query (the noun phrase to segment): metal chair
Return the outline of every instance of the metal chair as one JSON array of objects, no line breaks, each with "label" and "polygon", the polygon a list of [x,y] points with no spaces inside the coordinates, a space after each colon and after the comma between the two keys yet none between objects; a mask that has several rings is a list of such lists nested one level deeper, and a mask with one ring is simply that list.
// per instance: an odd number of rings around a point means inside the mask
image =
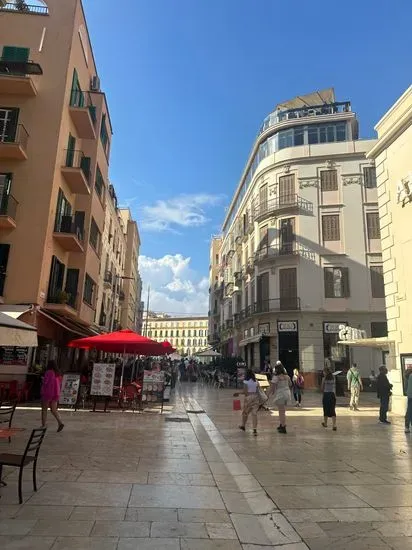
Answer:
[{"label": "metal chair", "polygon": [[[12,422],[16,407],[16,402],[12,405],[3,407],[2,408],[0,404],[0,428],[2,424],[7,424],[9,429],[12,427]],[[11,441],[11,437],[8,438],[9,444]]]},{"label": "metal chair", "polygon": [[36,472],[38,456],[47,428],[43,428],[33,429],[25,450],[23,455],[7,453],[0,454],[0,481],[1,479],[3,466],[7,466],[19,468],[18,492],[19,498],[19,503],[23,504],[22,491],[22,487],[23,471],[26,466],[33,463],[33,487],[34,491],[37,491],[37,487]]}]

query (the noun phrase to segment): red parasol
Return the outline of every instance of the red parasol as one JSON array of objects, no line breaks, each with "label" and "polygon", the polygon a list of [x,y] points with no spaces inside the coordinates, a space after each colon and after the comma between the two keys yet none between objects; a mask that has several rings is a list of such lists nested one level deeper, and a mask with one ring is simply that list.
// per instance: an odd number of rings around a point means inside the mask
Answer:
[{"label": "red parasol", "polygon": [[74,347],[88,349],[95,348],[99,350],[111,353],[125,353],[143,355],[165,355],[167,352],[163,345],[128,329],[105,334],[73,340],[69,343],[69,347]]},{"label": "red parasol", "polygon": [[169,355],[175,352],[177,348],[173,348],[169,341],[164,341],[160,343],[162,344],[161,345],[164,349],[166,354]]}]

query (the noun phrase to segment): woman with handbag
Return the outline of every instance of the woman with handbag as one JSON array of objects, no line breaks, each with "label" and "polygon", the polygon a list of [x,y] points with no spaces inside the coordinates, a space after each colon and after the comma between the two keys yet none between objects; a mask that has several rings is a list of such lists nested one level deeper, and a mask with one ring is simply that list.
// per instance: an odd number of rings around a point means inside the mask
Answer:
[{"label": "woman with handbag", "polygon": [[245,428],[250,413],[252,417],[253,434],[257,436],[257,413],[260,405],[259,390],[260,389],[254,373],[252,370],[248,369],[245,375],[244,382],[244,388],[243,392],[245,396],[242,414],[242,424],[238,427],[245,432]]},{"label": "woman with handbag", "polygon": [[277,429],[279,433],[285,434],[287,433],[286,426],[286,407],[291,401],[291,389],[292,383],[290,378],[280,361],[277,361],[274,371],[274,376],[272,377],[271,386],[269,391],[269,395],[274,395],[273,401],[278,409],[280,426]]}]

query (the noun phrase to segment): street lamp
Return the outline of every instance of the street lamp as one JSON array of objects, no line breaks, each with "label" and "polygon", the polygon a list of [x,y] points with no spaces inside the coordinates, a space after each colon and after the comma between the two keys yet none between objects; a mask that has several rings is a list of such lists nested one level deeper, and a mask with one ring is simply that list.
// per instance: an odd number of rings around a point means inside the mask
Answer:
[{"label": "street lamp", "polygon": [[121,280],[134,280],[134,278],[132,277],[127,277],[115,274],[114,273],[112,288],[112,303],[111,310],[110,327],[109,325],[110,332],[113,332],[114,323],[114,319],[115,301],[118,289],[118,282]]}]

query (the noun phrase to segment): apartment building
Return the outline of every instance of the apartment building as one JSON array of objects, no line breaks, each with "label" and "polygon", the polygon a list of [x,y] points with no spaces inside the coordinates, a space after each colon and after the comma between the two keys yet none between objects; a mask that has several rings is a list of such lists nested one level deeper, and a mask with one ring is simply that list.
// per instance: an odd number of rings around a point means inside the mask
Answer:
[{"label": "apartment building", "polygon": [[140,275],[138,271],[138,260],[140,248],[140,239],[137,224],[132,218],[129,208],[120,208],[119,213],[123,222],[124,236],[126,243],[126,258],[122,283],[123,298],[121,310],[121,326],[135,331],[138,320],[139,305],[141,301],[141,284]]},{"label": "apartment building", "polygon": [[390,379],[393,386],[392,409],[403,414],[405,408],[405,371],[412,367],[412,309],[411,300],[406,298],[412,295],[412,284],[409,269],[412,263],[411,251],[412,232],[409,215],[411,214],[412,202],[412,88],[411,85],[375,126],[378,136],[378,141],[368,153],[368,158],[375,162],[376,167],[384,279],[385,285],[386,310],[388,322],[388,333],[387,342],[383,339],[370,344],[384,348],[389,352],[388,370]]},{"label": "apartment building", "polygon": [[371,336],[386,336],[382,258],[375,167],[365,156],[377,141],[359,139],[357,118],[348,101],[337,102],[332,88],[292,99],[280,104],[263,122],[224,220],[219,255],[220,265],[219,278],[220,298],[213,310],[218,309],[220,350],[226,355],[242,355],[250,367],[260,368],[265,358],[283,361],[289,372],[298,365],[305,372],[308,386],[317,384],[317,373],[327,363],[338,369],[349,366],[350,360],[357,361],[364,376],[385,359],[379,350],[364,348],[352,349],[340,343],[342,325]]},{"label": "apartment building", "polygon": [[102,249],[99,278],[98,291],[95,315],[95,324],[99,326],[101,330],[108,331],[117,330],[121,325],[121,314],[125,296],[123,289],[123,280],[125,269],[127,245],[124,227],[124,223],[118,208],[117,197],[113,186],[109,184],[106,202],[105,219],[104,230],[102,240]]},{"label": "apartment building", "polygon": [[208,317],[172,317],[165,314],[156,314],[149,312],[149,316],[144,318],[144,323],[145,333],[148,337],[160,342],[167,341],[175,348],[180,355],[189,357],[206,348],[208,344]]},{"label": "apartment building", "polygon": [[[0,7],[0,177],[1,208],[0,213],[0,293],[3,310],[13,310],[13,315],[35,325],[38,329],[39,343],[36,360],[43,363],[50,357],[59,357],[61,362],[74,360],[65,346],[71,338],[97,333],[101,314],[107,315],[112,297],[109,290],[102,312],[103,299],[98,290],[106,271],[107,249],[114,245],[109,258],[115,273],[127,272],[127,255],[132,249],[124,245],[124,235],[117,227],[117,236],[109,244],[110,222],[120,224],[113,203],[115,195],[108,182],[112,129],[106,97],[101,88],[81,0],[34,0],[29,2],[3,2]],[[136,264],[137,244],[132,258]],[[115,314],[118,308],[116,295]]]},{"label": "apartment building", "polygon": [[220,308],[219,304],[222,297],[222,285],[219,279],[220,261],[220,256],[222,241],[221,237],[217,236],[214,236],[211,241],[210,251],[209,272],[209,313],[208,317],[209,321],[208,330],[208,341],[210,345],[215,346],[219,343]]}]

